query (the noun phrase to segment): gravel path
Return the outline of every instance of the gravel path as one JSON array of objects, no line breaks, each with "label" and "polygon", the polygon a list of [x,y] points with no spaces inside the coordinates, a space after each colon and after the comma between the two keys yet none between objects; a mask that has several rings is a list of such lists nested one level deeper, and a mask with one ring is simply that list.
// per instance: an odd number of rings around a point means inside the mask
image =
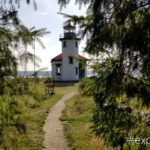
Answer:
[{"label": "gravel path", "polygon": [[60,101],[57,102],[51,109],[47,117],[44,127],[45,135],[44,139],[44,143],[45,149],[43,150],[70,150],[72,149],[68,147],[66,139],[65,140],[63,125],[61,121],[58,119],[61,117],[62,111],[65,107],[65,101],[70,98],[74,95],[75,95],[75,92],[73,92],[68,94],[67,94],[62,97]]}]

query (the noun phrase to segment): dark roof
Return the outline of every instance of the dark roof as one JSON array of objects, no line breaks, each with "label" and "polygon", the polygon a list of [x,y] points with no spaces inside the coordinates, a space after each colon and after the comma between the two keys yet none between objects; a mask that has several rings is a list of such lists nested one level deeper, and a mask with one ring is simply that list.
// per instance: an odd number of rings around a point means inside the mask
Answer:
[{"label": "dark roof", "polygon": [[[55,57],[51,59],[51,63],[53,61],[62,61],[62,54],[60,54]],[[80,55],[78,55],[78,58],[81,59],[86,59],[86,58]]]},{"label": "dark roof", "polygon": [[75,29],[76,27],[72,25],[71,25],[70,21],[68,24],[64,26],[64,29],[66,29],[70,28]]},{"label": "dark roof", "polygon": [[51,59],[51,63],[53,61],[62,61],[62,54],[60,54],[55,57]]}]

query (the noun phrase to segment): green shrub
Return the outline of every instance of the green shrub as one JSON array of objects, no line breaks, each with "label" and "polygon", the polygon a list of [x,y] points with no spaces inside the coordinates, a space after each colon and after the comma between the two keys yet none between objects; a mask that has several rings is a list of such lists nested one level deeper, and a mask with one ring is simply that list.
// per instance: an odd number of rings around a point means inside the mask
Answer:
[{"label": "green shrub", "polygon": [[5,94],[16,95],[20,95],[27,94],[29,90],[29,80],[25,78],[17,77],[12,79],[11,78],[7,79],[5,86]]},{"label": "green shrub", "polygon": [[47,77],[44,82],[46,84],[52,83],[52,78],[51,77]]},{"label": "green shrub", "polygon": [[8,149],[12,148],[11,145],[13,145],[13,141],[17,139],[12,138],[14,137],[10,131],[14,131],[12,132],[17,135],[21,134],[26,133],[26,125],[25,123],[20,116],[23,112],[22,113],[22,108],[19,103],[19,102],[16,98],[12,97],[11,98],[7,96],[4,96],[0,97],[0,145],[1,145],[0,149]]},{"label": "green shrub", "polygon": [[92,96],[94,92],[94,84],[96,77],[86,77],[81,80],[80,81],[79,86],[79,90],[82,95]]}]

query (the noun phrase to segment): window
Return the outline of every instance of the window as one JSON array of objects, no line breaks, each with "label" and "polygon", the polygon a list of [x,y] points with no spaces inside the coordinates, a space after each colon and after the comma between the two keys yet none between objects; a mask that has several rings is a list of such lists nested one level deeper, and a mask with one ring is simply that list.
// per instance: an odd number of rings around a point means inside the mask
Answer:
[{"label": "window", "polygon": [[60,64],[57,64],[56,67],[56,73],[57,75],[61,75],[61,68]]},{"label": "window", "polygon": [[69,64],[73,64],[73,57],[69,56]]},{"label": "window", "polygon": [[66,41],[63,41],[63,47],[66,47],[67,46]]},{"label": "window", "polygon": [[75,41],[75,47],[78,47],[78,41]]},{"label": "window", "polygon": [[76,67],[75,70],[75,74],[78,75],[78,67]]}]

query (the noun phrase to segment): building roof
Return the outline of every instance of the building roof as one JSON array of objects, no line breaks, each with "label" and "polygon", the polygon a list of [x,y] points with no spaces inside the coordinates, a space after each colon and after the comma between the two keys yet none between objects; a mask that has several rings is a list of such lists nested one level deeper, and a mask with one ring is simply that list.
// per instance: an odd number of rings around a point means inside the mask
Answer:
[{"label": "building roof", "polygon": [[70,22],[62,28],[67,29],[75,29],[76,27],[72,25],[71,24]]},{"label": "building roof", "polygon": [[[60,54],[55,57],[51,59],[51,63],[53,61],[62,61],[62,53]],[[78,58],[81,59],[86,59],[84,56],[78,55]]]}]

